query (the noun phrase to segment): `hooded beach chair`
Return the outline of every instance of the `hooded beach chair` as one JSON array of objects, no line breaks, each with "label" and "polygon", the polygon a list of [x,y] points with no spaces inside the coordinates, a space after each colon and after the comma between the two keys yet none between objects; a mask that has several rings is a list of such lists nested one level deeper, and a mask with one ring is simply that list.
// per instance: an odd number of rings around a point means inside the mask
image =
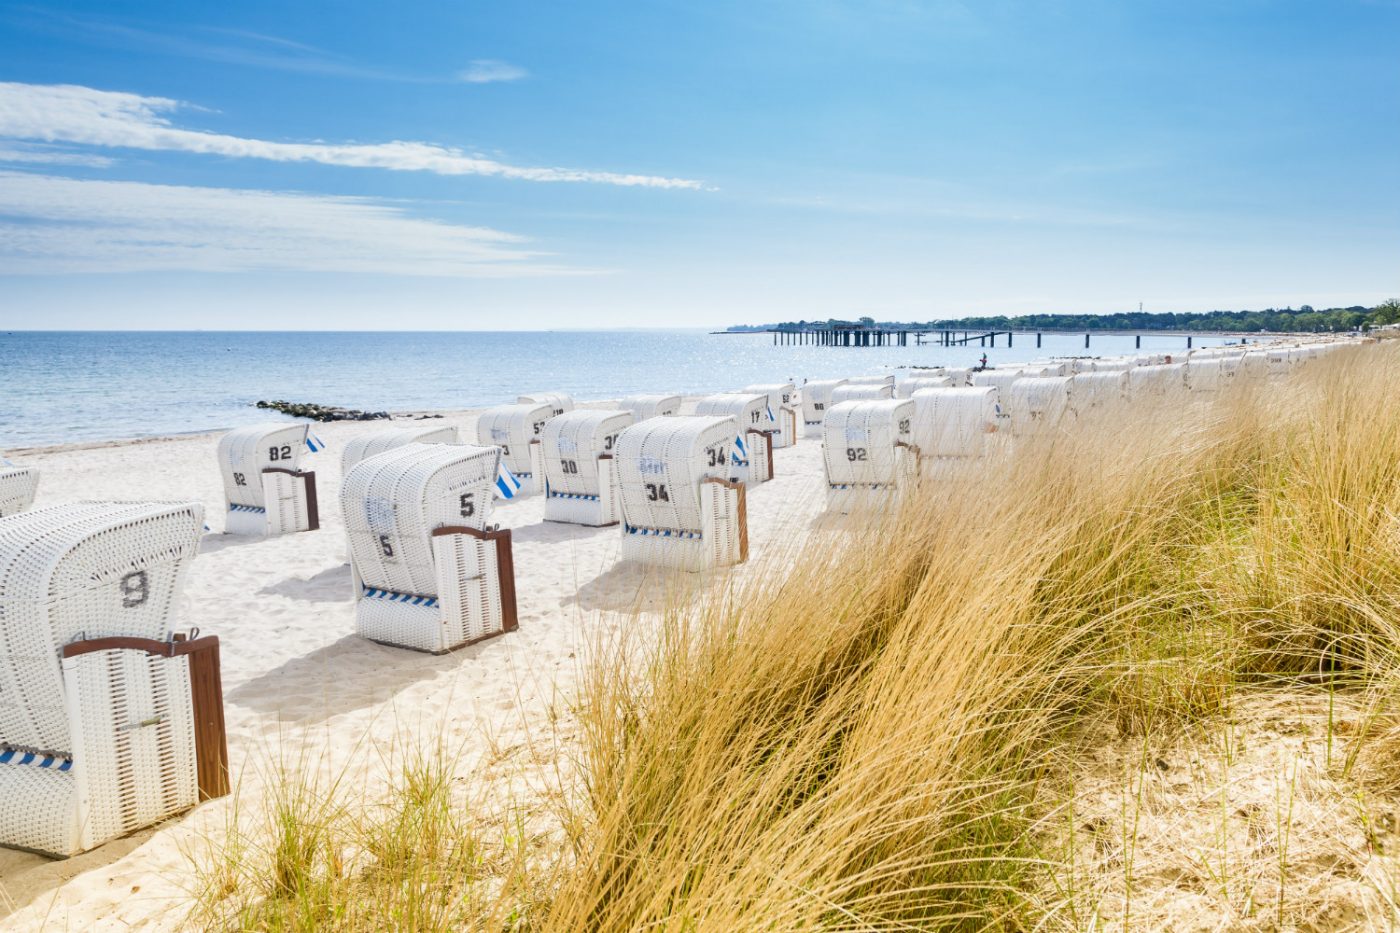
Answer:
[{"label": "hooded beach chair", "polygon": [[633,395],[621,399],[618,404],[619,409],[631,412],[638,422],[653,417],[679,415],[683,398],[678,395]]},{"label": "hooded beach chair", "polygon": [[859,508],[886,503],[914,481],[918,465],[918,450],[913,444],[913,422],[916,405],[910,400],[880,399],[840,402],[827,411],[823,428],[823,459],[827,488],[827,507],[845,513]]},{"label": "hooded beach chair", "polygon": [[893,377],[889,377],[891,381],[885,382],[868,382],[860,383],[849,381],[833,389],[831,393],[829,407],[843,402],[854,401],[887,400],[894,398],[894,390]]},{"label": "hooded beach chair", "polygon": [[1119,406],[1129,397],[1130,385],[1130,372],[1126,369],[1116,370],[1098,370],[1077,374],[1072,377],[1072,394],[1074,409],[1077,416],[1089,417],[1094,413],[1112,409]]},{"label": "hooded beach chair", "polygon": [[478,442],[483,445],[493,445],[501,448],[502,458],[506,466],[519,482],[520,487],[516,495],[521,497],[531,495],[542,490],[542,483],[538,479],[542,467],[538,441],[542,436],[546,422],[554,415],[553,403],[518,403],[490,408],[480,414],[477,425]]},{"label": "hooded beach chair", "polygon": [[343,480],[341,500],[350,547],[357,633],[375,642],[433,653],[441,653],[518,627],[510,531],[488,529],[501,452],[497,446],[447,445],[410,443],[360,461]]},{"label": "hooded beach chair", "polygon": [[704,397],[697,402],[696,415],[716,417],[732,417],[739,428],[731,448],[729,477],[748,486],[769,481],[773,476],[773,434],[767,415],[767,395],[753,393],[728,393]]},{"label": "hooded beach chair", "polygon": [[217,454],[225,491],[225,533],[241,535],[275,535],[319,529],[319,513],[314,472],[300,470],[302,453],[309,449],[308,423],[274,423],[237,428],[225,434],[218,443]]},{"label": "hooded beach chair", "polygon": [[622,431],[615,446],[622,512],[621,559],[692,572],[746,561],[748,554],[745,486],[728,478],[739,423],[731,416],[682,416],[644,420]]},{"label": "hooded beach chair", "polygon": [[796,389],[793,383],[751,385],[744,388],[741,394],[762,394],[768,398],[767,410],[770,428],[773,432],[773,448],[784,448],[797,444],[798,434],[798,419],[796,409]]},{"label": "hooded beach chair", "polygon": [[827,409],[831,403],[831,394],[835,388],[847,384],[843,378],[834,380],[817,380],[805,382],[801,390],[801,402],[804,430],[807,436],[820,438],[823,418]]},{"label": "hooded beach chair", "polygon": [[636,421],[632,412],[583,408],[551,418],[546,424],[540,446],[545,482],[545,520],[593,526],[612,525],[620,520],[616,467],[614,456],[618,434]]},{"label": "hooded beach chair", "polygon": [[1052,435],[1060,430],[1063,419],[1071,414],[1071,388],[1073,376],[1020,378],[1012,382],[1009,390],[1011,430],[1012,436],[1018,439]]},{"label": "hooded beach chair", "polygon": [[22,512],[31,506],[36,495],[40,476],[39,471],[35,468],[0,463],[0,518]]},{"label": "hooded beach chair", "polygon": [[952,387],[919,389],[911,398],[914,405],[913,443],[919,452],[922,464],[934,469],[939,461],[976,459],[986,455],[1001,426],[998,390],[991,386],[979,387]]},{"label": "hooded beach chair", "polygon": [[941,376],[916,376],[905,380],[896,386],[895,397],[901,399],[911,398],[919,389],[944,388],[954,386],[949,378]]},{"label": "hooded beach chair", "polygon": [[895,383],[895,379],[894,375],[866,375],[862,376],[847,377],[844,381],[850,384],[857,385],[888,385],[892,389]]},{"label": "hooded beach chair", "polygon": [[195,503],[84,503],[47,507],[0,519],[0,844],[57,856],[70,856],[165,819],[229,790],[217,637],[176,634],[173,614],[203,530],[203,507]]},{"label": "hooded beach chair", "polygon": [[1137,366],[1128,371],[1130,396],[1136,398],[1152,396],[1163,396],[1186,387],[1186,365],[1178,363]]},{"label": "hooded beach chair", "polygon": [[1003,430],[1009,435],[1011,427],[1013,401],[1011,395],[1011,386],[1020,379],[1037,377],[1018,369],[998,369],[972,373],[971,380],[973,387],[996,388],[999,407],[999,422]]},{"label": "hooded beach chair", "polygon": [[355,465],[369,457],[409,443],[440,444],[459,444],[458,429],[454,426],[444,426],[440,424],[435,426],[425,425],[380,428],[357,436],[348,442],[342,454],[342,477],[348,474]]},{"label": "hooded beach chair", "polygon": [[568,394],[556,392],[543,392],[522,395],[517,398],[517,404],[550,405],[552,417],[574,410],[575,406],[573,398]]}]

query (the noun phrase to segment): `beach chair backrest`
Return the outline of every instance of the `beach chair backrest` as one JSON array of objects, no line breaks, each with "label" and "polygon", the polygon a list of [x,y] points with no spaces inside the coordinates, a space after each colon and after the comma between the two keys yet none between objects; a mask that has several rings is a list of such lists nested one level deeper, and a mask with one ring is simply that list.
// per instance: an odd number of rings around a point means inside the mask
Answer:
[{"label": "beach chair backrest", "polygon": [[309,425],[305,423],[272,423],[236,428],[223,435],[218,444],[218,459],[224,484],[226,504],[263,509],[268,505],[264,500],[263,471],[269,468],[279,468],[294,471],[299,470],[306,444]]},{"label": "beach chair backrest", "polygon": [[33,468],[20,466],[0,466],[0,518],[20,512],[28,508],[32,503],[36,493],[39,479],[39,471]]},{"label": "beach chair backrest", "polygon": [[187,569],[196,554],[203,527],[203,507],[196,503],[106,503],[86,502],[40,508],[0,520],[0,706],[0,750],[15,749],[49,755],[71,755],[73,744],[60,659],[61,649],[75,640],[125,636],[168,641]]},{"label": "beach chair backrest", "polygon": [[817,424],[821,422],[827,409],[830,405],[832,392],[838,387],[847,384],[843,378],[835,380],[815,380],[804,383],[801,390],[802,415],[805,424]]},{"label": "beach chair backrest", "polygon": [[553,417],[576,409],[573,398],[569,395],[559,392],[541,392],[518,396],[517,404],[549,405]]},{"label": "beach chair backrest", "polygon": [[830,398],[830,406],[849,401],[887,400],[893,398],[894,392],[893,382],[880,382],[854,383],[849,381],[844,384],[833,389]]},{"label": "beach chair backrest", "polygon": [[595,409],[581,409],[551,418],[546,424],[541,443],[546,483],[551,493],[596,496],[600,491],[598,457],[615,454],[617,435],[636,421],[632,412]]},{"label": "beach chair backrest", "polygon": [[477,428],[478,443],[500,447],[505,465],[515,473],[530,474],[532,470],[529,445],[542,437],[545,425],[555,412],[552,404],[518,403],[484,410],[479,417]]},{"label": "beach chair backrest", "polygon": [[439,424],[380,428],[355,437],[348,442],[342,454],[342,476],[348,473],[353,466],[366,458],[409,443],[440,444],[455,444],[459,442],[458,431],[455,426]]},{"label": "beach chair backrest", "polygon": [[637,421],[645,420],[652,417],[679,415],[683,398],[678,395],[666,395],[652,394],[650,395],[634,395],[620,399],[618,407],[623,410],[631,412]]},{"label": "beach chair backrest", "polygon": [[998,389],[993,386],[977,387],[954,387],[922,389],[915,392],[911,399],[914,404],[914,443],[923,457],[976,457],[984,454],[987,438],[998,429]]},{"label": "beach chair backrest", "polygon": [[741,390],[742,394],[762,394],[767,396],[769,407],[775,412],[781,407],[792,407],[796,396],[796,386],[792,383],[778,383],[774,384],[758,384],[748,386]]},{"label": "beach chair backrest", "polygon": [[1015,435],[1026,436],[1052,430],[1069,408],[1072,376],[1038,377],[1018,379],[1012,383],[1010,389],[1012,430]]},{"label": "beach chair backrest", "polygon": [[734,418],[742,431],[769,429],[771,423],[767,413],[768,399],[767,395],[754,393],[726,393],[704,397],[697,402],[696,414],[704,416],[726,416]]},{"label": "beach chair backrest", "polygon": [[1072,377],[1073,396],[1077,411],[1105,407],[1119,402],[1126,398],[1130,387],[1130,378],[1128,369],[1096,371],[1078,374]]},{"label": "beach chair backrest", "polygon": [[368,458],[355,465],[342,482],[341,501],[354,569],[364,587],[429,598],[438,596],[432,541],[433,530],[454,525],[483,530],[490,518],[500,453],[496,446],[450,445],[409,443]]},{"label": "beach chair backrest", "polygon": [[897,385],[895,394],[897,398],[910,398],[921,389],[953,387],[954,383],[949,377],[919,376],[909,378]]},{"label": "beach chair backrest", "polygon": [[733,415],[703,416],[698,415],[648,419],[624,429],[617,439],[615,459],[618,471],[623,517],[629,526],[661,531],[697,532],[702,529],[700,484],[707,478],[727,479],[740,425]]},{"label": "beach chair backrest", "polygon": [[913,442],[914,403],[909,400],[879,399],[839,402],[827,412],[823,425],[823,453],[828,483],[846,485],[884,485],[897,482],[896,444],[910,446]]}]

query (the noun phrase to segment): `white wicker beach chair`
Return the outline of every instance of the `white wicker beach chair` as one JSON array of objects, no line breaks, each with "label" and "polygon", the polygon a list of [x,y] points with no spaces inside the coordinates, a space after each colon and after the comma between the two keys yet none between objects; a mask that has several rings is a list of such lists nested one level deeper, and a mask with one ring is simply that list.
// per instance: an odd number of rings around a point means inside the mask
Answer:
[{"label": "white wicker beach chair", "polygon": [[704,397],[697,402],[696,415],[716,417],[732,417],[739,427],[730,458],[730,478],[747,486],[765,482],[773,478],[773,432],[767,417],[767,395],[730,393]]},{"label": "white wicker beach chair", "polygon": [[573,398],[568,394],[556,392],[543,392],[522,395],[517,398],[517,404],[550,405],[553,417],[574,410],[575,406]]},{"label": "white wicker beach chair", "polygon": [[863,376],[848,377],[844,381],[850,384],[857,385],[888,385],[892,389],[895,383],[895,379],[894,375],[867,375]]},{"label": "white wicker beach chair", "polygon": [[1013,399],[1011,393],[1011,387],[1017,380],[1027,378],[1039,378],[1020,370],[997,369],[973,373],[971,378],[973,387],[991,387],[997,390],[997,399],[1000,407],[999,423],[1004,431],[1009,434],[1011,429]]},{"label": "white wicker beach chair", "polygon": [[566,413],[548,420],[540,445],[545,481],[545,520],[593,526],[613,525],[620,520],[617,473],[614,457],[617,435],[636,421],[632,412],[594,409],[584,409]]},{"label": "white wicker beach chair", "polygon": [[32,504],[36,494],[40,476],[39,470],[31,467],[0,465],[0,518],[16,514],[29,508]]},{"label": "white wicker beach chair", "polygon": [[1186,388],[1186,364],[1175,363],[1138,366],[1128,371],[1129,381],[1129,393],[1131,397],[1164,396]]},{"label": "white wicker beach chair", "polygon": [[798,418],[796,408],[796,389],[793,383],[751,385],[743,389],[741,394],[762,394],[768,398],[767,411],[773,436],[773,448],[784,448],[795,445],[798,439]]},{"label": "white wicker beach chair", "polygon": [[319,529],[319,513],[314,472],[300,470],[301,456],[307,448],[308,423],[273,423],[237,428],[224,435],[218,443],[218,458],[225,490],[225,533],[241,535],[276,535]]},{"label": "white wicker beach chair", "polygon": [[357,633],[371,641],[439,654],[518,627],[510,531],[487,529],[501,452],[496,446],[407,444],[360,461],[343,480],[341,499],[350,544]]},{"label": "white wicker beach chair", "polygon": [[679,415],[682,403],[681,395],[635,395],[626,397],[620,400],[618,406],[621,410],[630,411],[638,422],[653,417]]},{"label": "white wicker beach chair", "polygon": [[823,457],[828,494],[827,508],[845,513],[859,508],[886,503],[905,489],[914,479],[918,466],[918,450],[913,444],[914,403],[909,400],[879,399],[836,403],[825,415],[823,430]]},{"label": "white wicker beach chair", "polygon": [[538,442],[543,434],[545,424],[554,414],[553,404],[539,403],[519,403],[486,409],[479,417],[477,428],[478,442],[483,445],[493,445],[501,448],[504,463],[520,482],[517,498],[532,495],[543,488],[539,478],[542,467]]},{"label": "white wicker beach chair", "polygon": [[358,463],[369,457],[409,443],[440,444],[456,444],[460,442],[457,427],[439,425],[425,425],[385,427],[359,435],[349,441],[342,454],[342,479]]},{"label": "white wicker beach chair", "polygon": [[921,389],[915,392],[911,399],[914,404],[913,443],[920,453],[921,463],[932,464],[938,460],[951,459],[962,460],[980,458],[989,452],[989,442],[1001,429],[1000,408],[996,387],[956,387]]},{"label": "white wicker beach chair", "polygon": [[826,410],[831,404],[831,393],[836,387],[847,384],[843,378],[835,380],[817,380],[805,382],[801,389],[801,402],[804,432],[807,436],[820,438],[823,420]]},{"label": "white wicker beach chair", "polygon": [[649,419],[625,429],[618,438],[616,455],[622,508],[621,558],[643,563],[694,572],[745,561],[749,555],[744,484],[727,479],[739,426],[732,416],[685,416]]},{"label": "white wicker beach chair", "polygon": [[1130,385],[1130,370],[1110,370],[1106,369],[1078,374],[1072,377],[1072,400],[1075,413],[1079,416],[1089,416],[1096,412],[1108,410],[1119,406],[1129,397]]},{"label": "white wicker beach chair", "polygon": [[1238,363],[1238,357],[1215,355],[1199,358],[1192,358],[1187,368],[1187,387],[1194,392],[1215,393],[1226,390],[1233,383]]},{"label": "white wicker beach chair", "polygon": [[67,857],[157,822],[229,790],[217,638],[175,635],[173,625],[187,566],[195,556],[203,525],[203,507],[195,503],[78,503],[41,508],[0,520],[0,845]]},{"label": "white wicker beach chair", "polygon": [[901,399],[911,398],[916,392],[922,389],[943,388],[951,387],[955,384],[948,377],[918,376],[907,379],[896,386],[895,397]]},{"label": "white wicker beach chair", "polygon": [[[832,390],[828,409],[832,406],[848,401],[863,401],[889,399],[894,398],[894,386],[892,382],[884,383],[855,383],[848,381]],[[822,436],[825,437],[825,429]]]},{"label": "white wicker beach chair", "polygon": [[972,385],[973,370],[969,368],[943,368],[938,374],[948,379],[950,387],[963,387]]},{"label": "white wicker beach chair", "polygon": [[1011,385],[1009,391],[1012,436],[1017,439],[1054,434],[1060,429],[1062,419],[1072,412],[1071,404],[1072,376],[1038,377],[1016,379]]}]

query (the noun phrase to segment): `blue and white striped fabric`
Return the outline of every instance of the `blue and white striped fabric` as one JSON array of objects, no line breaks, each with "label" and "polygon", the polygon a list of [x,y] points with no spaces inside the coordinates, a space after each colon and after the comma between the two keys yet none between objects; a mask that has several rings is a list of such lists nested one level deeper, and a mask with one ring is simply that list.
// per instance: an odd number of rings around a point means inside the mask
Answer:
[{"label": "blue and white striped fabric", "polygon": [[736,450],[731,452],[731,459],[735,464],[744,465],[748,463],[748,457],[747,448],[741,436],[736,436],[735,441]]},{"label": "blue and white striped fabric", "polygon": [[498,474],[495,484],[499,498],[508,500],[514,498],[520,490],[522,485],[520,481],[502,461],[498,467]]},{"label": "blue and white striped fabric", "polygon": [[771,404],[769,404],[766,409],[769,422],[776,422],[776,418],[771,407]]},{"label": "blue and white striped fabric", "polygon": [[366,586],[363,593],[364,598],[386,600],[431,608],[437,606],[439,600],[435,597],[418,596],[374,588]]},{"label": "blue and white striped fabric", "polygon": [[315,434],[308,432],[306,439],[306,445],[311,453],[317,453],[327,448],[326,443]]},{"label": "blue and white striped fabric", "polygon": [[265,513],[265,508],[234,503],[229,504],[229,511],[239,512],[260,513]]},{"label": "blue and white striped fabric", "polygon": [[72,760],[53,756],[47,756],[29,752],[23,752],[12,749],[6,749],[0,752],[0,764],[30,765],[46,769],[51,768],[60,772],[68,772],[72,766]]},{"label": "blue and white striped fabric", "polygon": [[648,528],[639,526],[625,525],[625,532],[630,535],[662,537],[668,538],[672,537],[690,540],[696,540],[704,537],[698,532],[681,530]]}]

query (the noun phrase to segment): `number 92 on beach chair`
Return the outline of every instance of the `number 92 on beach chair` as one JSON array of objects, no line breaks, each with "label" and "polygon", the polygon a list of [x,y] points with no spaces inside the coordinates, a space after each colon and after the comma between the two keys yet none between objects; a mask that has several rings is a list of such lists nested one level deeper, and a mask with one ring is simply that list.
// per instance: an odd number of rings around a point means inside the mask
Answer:
[{"label": "number 92 on beach chair", "polygon": [[881,504],[916,480],[919,450],[911,444],[915,404],[909,400],[878,399],[837,403],[826,414],[823,427],[823,459],[828,492],[828,508],[841,512],[849,512],[862,507]]},{"label": "number 92 on beach chair", "polygon": [[319,515],[314,472],[300,470],[301,455],[311,446],[306,423],[273,423],[237,428],[225,434],[219,441],[217,454],[225,491],[225,533],[241,535],[274,535],[319,529]]}]

